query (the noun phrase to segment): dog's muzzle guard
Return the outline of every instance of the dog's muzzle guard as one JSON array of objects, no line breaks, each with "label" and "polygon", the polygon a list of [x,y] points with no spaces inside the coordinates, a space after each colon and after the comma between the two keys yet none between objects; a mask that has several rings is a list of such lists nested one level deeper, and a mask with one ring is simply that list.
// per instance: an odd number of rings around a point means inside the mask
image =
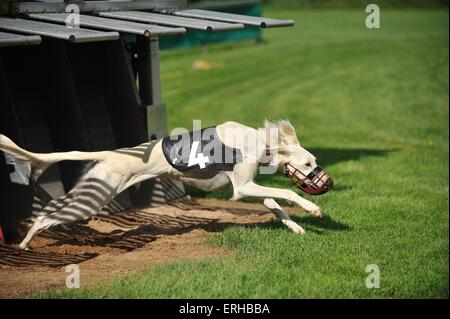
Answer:
[{"label": "dog's muzzle guard", "polygon": [[325,193],[329,191],[333,186],[334,182],[332,177],[327,174],[320,166],[316,166],[311,172],[306,175],[292,165],[286,162],[285,167],[285,175],[291,179],[294,186],[307,193],[313,195],[320,195]]}]

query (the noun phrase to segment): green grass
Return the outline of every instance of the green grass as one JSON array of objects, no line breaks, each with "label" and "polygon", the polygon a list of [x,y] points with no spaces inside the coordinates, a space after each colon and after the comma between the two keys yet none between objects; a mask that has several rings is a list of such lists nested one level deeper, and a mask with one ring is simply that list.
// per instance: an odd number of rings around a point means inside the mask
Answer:
[{"label": "green grass", "polygon": [[[191,127],[193,119],[201,119],[204,127],[228,120],[234,120],[253,126],[259,126],[265,117],[270,119],[289,118],[296,127],[303,145],[317,155],[319,161],[336,179],[336,189],[321,197],[306,196],[319,204],[327,216],[322,220],[298,216],[292,217],[308,231],[305,236],[294,235],[277,221],[248,228],[232,227],[208,239],[209,244],[230,248],[235,254],[231,257],[171,263],[97,288],[45,293],[42,297],[237,297],[271,297],[275,298],[322,297],[385,297],[392,298],[415,297],[448,297],[449,235],[448,202],[449,153],[448,12],[411,10],[395,11],[382,11],[381,30],[368,30],[363,25],[365,15],[363,11],[294,11],[266,10],[269,16],[296,19],[296,27],[265,31],[266,44],[221,45],[210,48],[209,53],[199,49],[163,53],[161,68],[165,101],[169,108],[169,127]],[[366,269],[367,264],[377,264],[381,270],[381,286],[378,290],[365,288]],[[207,71],[194,71],[191,64],[198,59],[223,63],[223,67]],[[283,176],[258,178],[261,183],[286,188],[290,183]],[[212,197],[224,197],[230,194],[229,190],[208,194]]]}]

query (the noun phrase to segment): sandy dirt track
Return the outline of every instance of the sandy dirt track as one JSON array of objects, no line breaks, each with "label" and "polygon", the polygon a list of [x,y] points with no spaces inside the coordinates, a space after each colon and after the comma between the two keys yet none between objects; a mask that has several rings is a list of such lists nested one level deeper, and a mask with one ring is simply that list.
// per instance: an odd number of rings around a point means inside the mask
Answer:
[{"label": "sandy dirt track", "polygon": [[207,199],[182,199],[163,206],[138,209],[126,212],[99,216],[85,224],[72,225],[65,229],[60,228],[43,232],[31,242],[32,250],[25,252],[14,246],[0,246],[0,298],[21,298],[30,293],[50,289],[65,289],[65,279],[67,274],[64,265],[76,263],[80,266],[82,286],[106,282],[119,276],[129,275],[134,272],[175,260],[192,259],[231,254],[227,249],[215,248],[205,244],[204,240],[208,234],[222,230],[227,227],[238,225],[252,226],[272,220],[274,216],[260,204],[235,202]]}]

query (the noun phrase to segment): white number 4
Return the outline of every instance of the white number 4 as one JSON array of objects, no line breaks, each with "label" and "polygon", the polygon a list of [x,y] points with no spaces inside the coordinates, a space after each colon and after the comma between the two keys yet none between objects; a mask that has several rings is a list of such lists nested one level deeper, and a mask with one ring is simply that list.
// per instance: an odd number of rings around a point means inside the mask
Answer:
[{"label": "white number 4", "polygon": [[194,141],[192,145],[192,147],[190,151],[189,158],[188,167],[198,164],[202,170],[204,168],[207,166],[205,164],[209,161],[209,157],[208,156],[204,156],[203,153],[196,154],[198,149],[199,143],[198,141]]}]

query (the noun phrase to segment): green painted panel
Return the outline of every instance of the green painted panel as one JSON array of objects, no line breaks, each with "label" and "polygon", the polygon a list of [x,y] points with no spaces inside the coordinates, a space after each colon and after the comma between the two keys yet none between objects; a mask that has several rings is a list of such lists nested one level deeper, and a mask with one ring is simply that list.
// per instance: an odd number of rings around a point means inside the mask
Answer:
[{"label": "green painted panel", "polygon": [[[178,37],[160,37],[160,49],[165,50],[175,48],[185,48],[212,43],[252,39],[257,39],[261,37],[261,29],[258,27],[246,26],[245,28],[239,31],[222,32],[210,33],[202,31],[189,29],[185,35]],[[232,6],[228,6],[222,9],[214,9],[215,11],[219,11],[254,16],[261,16],[262,6],[258,2],[253,4],[248,4]]]}]

